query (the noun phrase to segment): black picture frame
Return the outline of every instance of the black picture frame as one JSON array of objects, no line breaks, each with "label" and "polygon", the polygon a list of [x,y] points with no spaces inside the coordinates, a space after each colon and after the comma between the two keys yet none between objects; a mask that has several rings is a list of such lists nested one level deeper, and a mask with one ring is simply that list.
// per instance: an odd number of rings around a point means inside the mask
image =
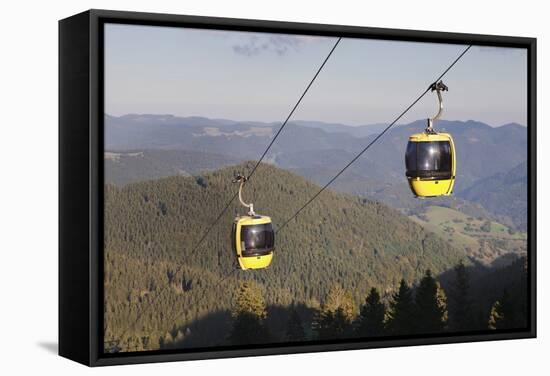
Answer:
[{"label": "black picture frame", "polygon": [[[90,366],[265,355],[450,343],[529,338],[536,337],[536,38],[436,32],[254,20],[97,10],[90,10],[59,21],[59,355]],[[358,38],[526,48],[528,61],[528,224],[528,327],[524,329],[435,335],[388,337],[369,341],[355,340],[313,341],[302,344],[252,345],[251,346],[106,354],[103,348],[103,218],[103,27],[105,23],[136,24],[279,33],[291,33]]]}]

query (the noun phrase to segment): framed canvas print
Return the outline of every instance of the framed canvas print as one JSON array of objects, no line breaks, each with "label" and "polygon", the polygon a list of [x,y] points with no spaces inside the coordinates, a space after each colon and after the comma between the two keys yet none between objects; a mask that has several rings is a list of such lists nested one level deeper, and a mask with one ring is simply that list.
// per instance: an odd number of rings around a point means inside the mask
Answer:
[{"label": "framed canvas print", "polygon": [[536,336],[535,257],[536,39],[525,38],[171,15],[91,10],[59,22],[60,203],[59,354],[89,366],[522,338]]}]

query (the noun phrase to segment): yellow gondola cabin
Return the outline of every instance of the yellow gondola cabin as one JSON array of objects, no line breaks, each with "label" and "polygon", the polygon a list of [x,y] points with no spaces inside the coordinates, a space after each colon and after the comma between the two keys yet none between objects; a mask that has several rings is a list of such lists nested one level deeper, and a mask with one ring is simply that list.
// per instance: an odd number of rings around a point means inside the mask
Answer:
[{"label": "yellow gondola cabin", "polygon": [[437,113],[434,117],[428,119],[428,123],[424,132],[411,135],[408,141],[405,157],[406,171],[406,176],[411,190],[416,197],[434,197],[452,195],[456,173],[456,154],[454,142],[452,136],[448,133],[437,132],[433,128],[433,123],[441,116],[443,108],[443,104],[441,92],[449,89],[440,81],[431,85],[430,89],[437,92],[439,104],[439,109]]},{"label": "yellow gondola cabin", "polygon": [[257,215],[251,216],[246,216],[236,217],[233,226],[233,248],[236,253],[240,268],[244,270],[249,269],[258,269],[265,268],[270,265],[273,257],[274,245],[274,233],[270,217]]},{"label": "yellow gondola cabin", "polygon": [[248,204],[243,201],[242,196],[242,188],[247,179],[244,175],[236,175],[234,182],[240,183],[238,195],[240,203],[249,209],[247,215],[235,217],[232,230],[232,245],[238,261],[239,267],[244,270],[251,269],[261,269],[269,266],[273,258],[275,235],[270,216],[265,216],[257,215],[254,211],[252,203]]},{"label": "yellow gondola cabin", "polygon": [[446,133],[421,133],[411,135],[407,146],[406,157],[406,174],[410,188],[417,197],[429,197],[444,196],[452,194],[456,172],[456,154],[453,140],[450,134]]}]

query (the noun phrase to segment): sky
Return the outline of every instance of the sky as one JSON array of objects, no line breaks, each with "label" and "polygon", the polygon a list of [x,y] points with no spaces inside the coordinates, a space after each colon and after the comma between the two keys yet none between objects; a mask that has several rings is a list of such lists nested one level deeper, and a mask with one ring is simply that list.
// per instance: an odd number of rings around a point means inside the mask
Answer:
[{"label": "sky", "polygon": [[[337,38],[293,35],[193,29],[176,27],[106,24],[105,29],[105,113],[116,116],[127,114],[170,114],[178,116],[202,116],[212,118],[273,122],[283,121],[335,43]],[[436,79],[467,46],[458,45],[343,38],[293,116],[293,120],[310,120],[357,125],[389,123]],[[443,79],[450,91],[444,93],[444,111],[442,120],[478,120],[494,126],[515,122],[523,125],[527,124],[527,52],[521,49],[474,46]],[[437,108],[436,94],[428,94],[399,123],[407,123],[433,115]]]}]

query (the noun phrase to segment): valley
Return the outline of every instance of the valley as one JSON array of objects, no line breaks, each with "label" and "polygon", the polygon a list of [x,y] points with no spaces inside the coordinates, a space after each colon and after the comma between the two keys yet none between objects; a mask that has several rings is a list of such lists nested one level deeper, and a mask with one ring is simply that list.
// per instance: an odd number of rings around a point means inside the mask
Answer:
[{"label": "valley", "polygon": [[409,216],[410,219],[462,250],[470,257],[478,261],[489,265],[499,258],[507,256],[516,257],[525,256],[527,252],[527,235],[523,232],[519,232],[502,224],[486,219],[472,217],[453,209],[437,206],[426,207],[421,213]]}]

